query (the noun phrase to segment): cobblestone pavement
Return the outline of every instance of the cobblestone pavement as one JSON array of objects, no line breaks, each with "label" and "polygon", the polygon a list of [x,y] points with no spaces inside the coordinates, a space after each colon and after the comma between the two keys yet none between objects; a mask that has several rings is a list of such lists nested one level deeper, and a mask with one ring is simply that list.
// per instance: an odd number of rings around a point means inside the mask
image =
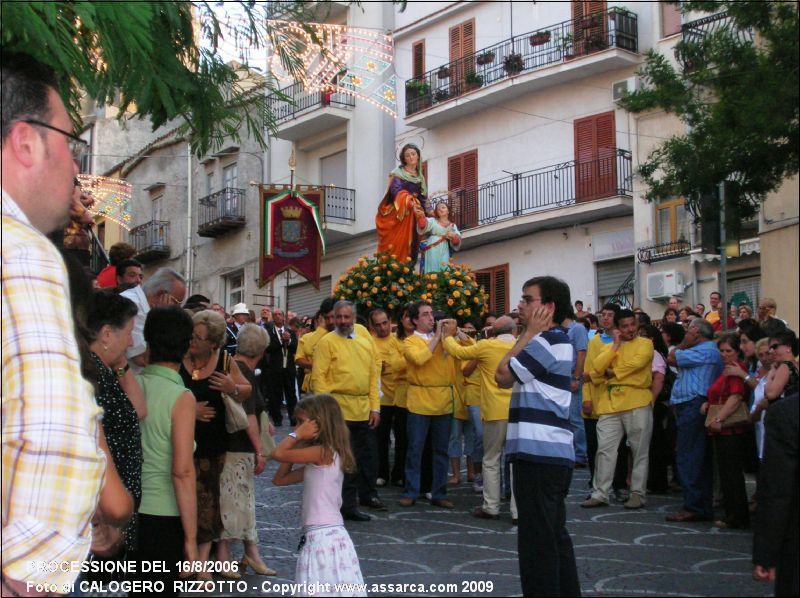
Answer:
[{"label": "cobblestone pavement", "polygon": [[[576,469],[567,507],[568,527],[574,544],[583,595],[744,596],[771,596],[771,587],[753,582],[750,576],[751,532],[715,530],[708,524],[668,524],[663,517],[680,506],[680,496],[649,496],[646,509],[630,512],[617,503],[607,508],[585,510],[578,505],[587,495],[588,472]],[[422,591],[418,588],[368,588],[373,595],[488,595],[521,596],[516,547],[516,528],[512,527],[506,502],[499,521],[477,520],[467,512],[480,503],[480,497],[465,482],[449,491],[456,508],[452,510],[431,507],[424,499],[409,509],[398,506],[400,489],[380,488],[380,496],[390,510],[373,514],[372,522],[346,524],[356,547],[366,584],[448,584]],[[247,590],[236,595],[281,595],[268,584],[293,582],[299,534],[300,486],[277,488],[270,481],[277,466],[273,462],[257,481],[257,520],[262,554],[266,563],[280,572],[275,578],[246,575]],[[279,437],[289,431],[285,427],[279,430]]]}]

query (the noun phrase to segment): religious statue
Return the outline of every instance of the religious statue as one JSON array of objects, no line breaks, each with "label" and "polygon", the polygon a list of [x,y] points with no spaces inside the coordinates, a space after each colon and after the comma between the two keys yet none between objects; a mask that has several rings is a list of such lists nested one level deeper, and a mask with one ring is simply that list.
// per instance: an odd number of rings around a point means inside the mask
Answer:
[{"label": "religious statue", "polygon": [[418,250],[418,230],[425,222],[424,206],[427,199],[427,186],[421,170],[421,156],[419,148],[412,144],[407,144],[402,147],[399,158],[401,164],[390,173],[388,188],[380,203],[376,218],[376,227],[378,235],[378,252],[395,255],[400,262],[409,257],[416,261]]},{"label": "religious statue", "polygon": [[434,217],[428,217],[417,221],[417,233],[425,239],[420,243],[421,260],[419,269],[423,273],[440,272],[447,267],[453,251],[457,251],[461,244],[461,238],[457,226],[449,220],[449,207],[446,201],[440,201],[434,207]]}]

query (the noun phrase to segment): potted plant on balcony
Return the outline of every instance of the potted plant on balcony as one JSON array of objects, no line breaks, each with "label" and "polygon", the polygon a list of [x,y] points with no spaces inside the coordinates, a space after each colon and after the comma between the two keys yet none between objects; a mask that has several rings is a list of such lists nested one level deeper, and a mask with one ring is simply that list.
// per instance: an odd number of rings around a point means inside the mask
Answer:
[{"label": "potted plant on balcony", "polygon": [[430,85],[422,79],[412,79],[406,82],[406,100],[411,106],[413,111],[424,109],[430,107],[432,102],[431,89]]},{"label": "potted plant on balcony", "polygon": [[443,66],[437,71],[437,75],[438,79],[446,79],[450,77],[450,70],[448,66]]},{"label": "potted plant on balcony", "polygon": [[600,15],[592,15],[584,18],[580,21],[580,29],[588,29],[596,27],[600,25]]},{"label": "potted plant on balcony", "polygon": [[541,31],[533,34],[529,39],[530,45],[536,47],[548,43],[551,39],[551,31]]},{"label": "potted plant on balcony", "polygon": [[607,43],[602,35],[598,33],[585,37],[584,42],[584,53],[588,54],[594,51],[605,49],[607,47]]},{"label": "potted plant on balcony", "polygon": [[573,58],[575,54],[574,47],[574,38],[572,34],[566,34],[561,38],[560,42],[563,55],[564,59],[569,60]]},{"label": "potted plant on balcony", "polygon": [[476,63],[482,66],[490,64],[495,60],[496,55],[494,51],[486,51],[476,56]]},{"label": "potted plant on balcony", "polygon": [[513,53],[504,57],[503,62],[503,68],[509,76],[513,76],[521,72],[524,68],[524,62],[521,54],[517,53]]},{"label": "potted plant on balcony", "polygon": [[484,81],[484,77],[473,71],[466,74],[464,81],[466,86],[466,91],[471,91],[475,89],[479,88],[483,85]]},{"label": "potted plant on balcony", "polygon": [[450,96],[448,89],[444,88],[440,88],[434,91],[434,102],[442,102],[447,100]]}]

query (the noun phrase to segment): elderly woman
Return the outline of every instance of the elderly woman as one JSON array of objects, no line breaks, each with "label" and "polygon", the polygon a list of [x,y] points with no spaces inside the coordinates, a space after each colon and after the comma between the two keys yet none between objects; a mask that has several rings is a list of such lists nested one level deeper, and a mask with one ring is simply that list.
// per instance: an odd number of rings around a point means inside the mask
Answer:
[{"label": "elderly woman", "polygon": [[[715,521],[714,526],[721,529],[749,527],[749,511],[743,469],[747,454],[747,426],[743,425],[726,426],[725,420],[734,413],[742,401],[746,401],[747,390],[742,380],[737,376],[723,373],[710,386],[707,393],[707,401],[701,406],[701,412],[705,413],[710,406],[716,405],[720,407],[716,418],[706,426],[713,442],[725,512],[725,519]],[[734,334],[725,334],[717,343],[723,362],[726,367],[736,364],[742,368],[739,337]]]},{"label": "elderly woman", "polygon": [[[196,473],[197,507],[197,537],[200,561],[208,560],[212,542],[219,539],[223,528],[220,513],[220,476],[224,466],[228,443],[228,435],[225,423],[225,404],[222,397],[223,392],[239,402],[243,402],[251,395],[252,387],[240,371],[238,366],[223,349],[226,337],[226,326],[224,318],[212,310],[204,310],[193,315],[193,331],[188,351],[183,358],[179,372],[184,384],[194,395],[197,401],[195,435],[196,448],[194,456]],[[198,580],[211,580],[211,573],[200,573]]]},{"label": "elderly woman", "polygon": [[743,303],[739,305],[737,311],[737,315],[736,319],[737,323],[744,320],[753,319],[753,310],[747,303]]},{"label": "elderly woman", "polygon": [[[123,296],[96,292],[87,306],[86,326],[91,358],[96,371],[96,402],[104,411],[102,425],[113,462],[125,487],[134,499],[134,510],[138,506],[141,496],[142,447],[139,420],[144,418],[147,412],[143,393],[127,363],[125,352],[132,344],[131,334],[137,309],[136,304]],[[124,548],[129,551],[135,550],[137,525],[134,516],[124,533]]]},{"label": "elderly woman", "polygon": [[221,476],[220,506],[223,529],[217,547],[217,558],[221,561],[231,560],[229,540],[242,540],[244,544],[244,556],[237,571],[232,567],[228,573],[223,569],[220,573],[223,577],[239,579],[249,565],[255,573],[262,575],[276,575],[276,571],[266,566],[258,552],[258,538],[255,522],[255,501],[254,476],[263,472],[267,461],[261,449],[261,425],[271,426],[267,417],[262,417],[266,409],[266,404],[260,392],[256,377],[256,367],[269,343],[269,337],[266,330],[255,324],[247,323],[239,331],[235,360],[241,372],[250,384],[253,390],[250,396],[243,404],[248,417],[248,429],[228,435],[228,448]]},{"label": "elderly woman", "polygon": [[176,307],[155,307],[148,314],[144,328],[144,336],[149,348],[149,363],[137,377],[145,396],[147,416],[141,423],[144,461],[142,467],[142,498],[139,510],[139,556],[142,563],[164,562],[170,564],[168,572],[144,574],[165,582],[168,594],[181,571],[177,571],[176,562],[197,561],[197,508],[193,457],[195,418],[195,398],[185,387],[178,372],[181,361],[188,348],[192,332],[192,319],[183,309]]}]

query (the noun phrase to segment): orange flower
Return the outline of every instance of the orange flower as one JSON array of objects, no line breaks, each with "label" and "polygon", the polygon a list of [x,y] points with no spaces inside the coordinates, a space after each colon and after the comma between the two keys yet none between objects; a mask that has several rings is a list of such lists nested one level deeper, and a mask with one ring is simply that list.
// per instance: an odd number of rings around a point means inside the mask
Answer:
[{"label": "orange flower", "polygon": [[369,284],[365,282],[365,283],[362,284],[362,288],[365,289],[369,287]]},{"label": "orange flower", "polygon": [[462,315],[464,314],[464,310],[460,309],[457,311],[457,315]]},{"label": "orange flower", "polygon": [[401,290],[399,291],[397,291],[397,293],[398,297],[402,297],[404,296],[404,292]]},{"label": "orange flower", "polygon": [[464,293],[466,296],[470,296],[471,292],[469,290],[465,290]]},{"label": "orange flower", "polygon": [[450,279],[449,281],[449,285],[453,286],[454,284],[455,286],[456,282],[454,279]]},{"label": "orange flower", "polygon": [[371,292],[373,295],[378,293],[378,289],[376,287],[372,287]]},{"label": "orange flower", "polygon": [[380,283],[381,281],[381,277],[379,276],[377,276],[372,280],[376,283]]},{"label": "orange flower", "polygon": [[465,315],[471,315],[471,310],[470,308],[466,308],[464,311]]},{"label": "orange flower", "polygon": [[382,292],[386,292],[387,291],[387,287],[385,286],[384,285],[381,289]]},{"label": "orange flower", "polygon": [[456,285],[460,287],[464,286],[463,285],[463,282],[459,280],[459,281],[456,282]]},{"label": "orange flower", "polygon": [[452,300],[451,298],[447,300],[447,305],[449,306],[453,306],[454,304],[453,298]]},{"label": "orange flower", "polygon": [[458,290],[454,291],[452,295],[453,295],[454,298],[458,298],[462,295],[461,294]]},{"label": "orange flower", "polygon": [[367,300],[369,301],[366,301],[366,305],[369,307],[373,306],[372,305],[372,301],[371,300]]}]

